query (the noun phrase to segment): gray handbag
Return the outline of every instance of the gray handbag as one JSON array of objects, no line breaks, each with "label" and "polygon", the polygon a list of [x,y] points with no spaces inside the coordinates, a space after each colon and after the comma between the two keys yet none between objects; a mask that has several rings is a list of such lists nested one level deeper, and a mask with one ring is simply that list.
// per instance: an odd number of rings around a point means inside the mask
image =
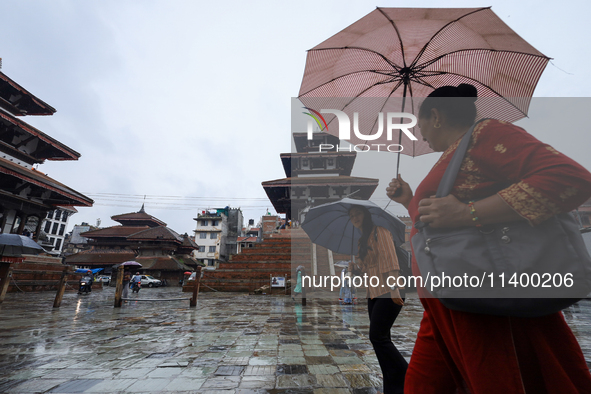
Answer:
[{"label": "gray handbag", "polygon": [[[414,224],[418,231],[412,238],[413,249],[426,289],[450,309],[468,312],[507,316],[528,317],[544,316],[561,310],[587,296],[591,290],[591,260],[575,220],[569,213],[554,216],[535,227],[524,221],[455,229],[435,229],[420,221]],[[468,147],[475,123],[462,139],[451,160],[439,184],[436,197],[444,197],[450,193]]]}]

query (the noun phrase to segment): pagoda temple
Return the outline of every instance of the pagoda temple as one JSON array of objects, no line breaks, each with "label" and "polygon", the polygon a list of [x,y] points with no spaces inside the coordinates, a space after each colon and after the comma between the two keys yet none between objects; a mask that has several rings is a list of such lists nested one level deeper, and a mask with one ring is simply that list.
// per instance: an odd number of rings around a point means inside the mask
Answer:
[{"label": "pagoda temple", "polygon": [[[47,160],[78,160],[80,154],[62,143],[20,119],[29,115],[51,116],[57,111],[0,71],[0,233],[12,233],[30,235],[37,242],[42,232],[41,226],[48,213],[58,207],[71,208],[75,206],[89,207],[93,205],[93,200],[39,171],[34,166],[42,164]],[[64,268],[60,258],[38,255],[24,255],[19,257],[7,256],[0,256],[0,303],[7,292],[20,291],[34,291],[55,289]],[[44,243],[44,247],[54,247]]]},{"label": "pagoda temple", "polygon": [[34,165],[42,164],[46,160],[78,160],[80,154],[67,146],[32,126],[17,118],[27,115],[52,115],[56,110],[29,92],[0,71],[0,233],[23,233],[25,229],[32,233],[34,239],[38,240],[42,222],[48,212],[59,206],[92,206],[93,201],[89,198],[35,169]]},{"label": "pagoda temple", "polygon": [[177,283],[182,277],[183,272],[193,270],[200,263],[190,255],[199,247],[186,235],[180,235],[168,227],[166,223],[147,213],[143,204],[139,211],[110,217],[121,225],[84,232],[79,235],[88,239],[90,248],[66,257],[66,264],[74,265],[80,268],[104,268],[106,273],[111,272],[112,266],[123,262],[133,260],[141,264],[142,273],[152,275],[157,278]]},{"label": "pagoda temple", "polygon": [[[323,132],[313,133],[313,140],[307,140],[307,133],[292,133],[297,153],[284,153],[280,155],[286,178],[263,182],[262,185],[277,213],[284,213],[287,219],[295,220],[302,222],[307,208],[339,200],[347,196],[353,195],[360,199],[368,199],[378,186],[379,180],[371,178],[353,177],[351,175],[357,152],[338,151],[339,138]],[[323,148],[321,153],[319,147],[322,143],[323,147],[332,146],[331,150]]]}]

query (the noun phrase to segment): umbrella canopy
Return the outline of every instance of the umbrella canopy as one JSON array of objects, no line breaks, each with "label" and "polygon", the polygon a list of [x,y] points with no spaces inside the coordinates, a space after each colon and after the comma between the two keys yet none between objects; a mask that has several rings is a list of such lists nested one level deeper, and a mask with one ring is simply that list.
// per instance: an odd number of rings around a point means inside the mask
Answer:
[{"label": "umbrella canopy", "polygon": [[127,261],[122,263],[121,264],[121,265],[126,266],[134,266],[141,267],[143,266],[139,263],[135,261]]},{"label": "umbrella canopy", "polygon": [[89,271],[90,271],[94,274],[93,275],[98,273],[99,272],[103,270],[103,268],[98,268],[94,269],[78,269],[75,271],[73,272],[78,273],[85,273]]},{"label": "umbrella canopy", "polygon": [[26,236],[14,234],[0,234],[0,256],[20,256],[23,254],[38,254],[46,251],[36,242]]},{"label": "umbrella canopy", "polygon": [[350,261],[339,261],[335,263],[334,264],[335,267],[344,268],[348,268]]},{"label": "umbrella canopy", "polygon": [[[400,143],[403,147],[402,153],[413,156],[432,152],[416,126],[410,130],[417,140],[402,136],[402,130],[389,140],[386,132],[379,138],[373,138],[380,128],[378,114],[392,112],[417,114],[422,99],[437,87],[467,83],[476,86],[479,98],[476,102],[479,118],[490,117],[511,122],[526,116],[530,100],[536,85],[549,59],[521,38],[489,8],[379,8],[315,47],[308,51],[305,71],[299,94],[300,100],[308,110],[335,109],[345,112],[354,127],[354,113],[359,112],[358,123],[360,133],[371,137],[360,136],[351,132],[351,144],[380,143]],[[337,118],[335,114],[325,114],[328,127],[324,131],[338,136]],[[409,118],[401,123],[410,123]]]},{"label": "umbrella canopy", "polygon": [[337,253],[358,255],[357,243],[361,235],[360,231],[351,224],[348,212],[353,205],[360,205],[366,207],[371,214],[374,224],[386,228],[391,232],[394,242],[398,246],[405,242],[405,224],[399,219],[369,200],[360,200],[345,198],[339,201],[325,204],[312,208],[306,215],[302,227],[313,242]]}]

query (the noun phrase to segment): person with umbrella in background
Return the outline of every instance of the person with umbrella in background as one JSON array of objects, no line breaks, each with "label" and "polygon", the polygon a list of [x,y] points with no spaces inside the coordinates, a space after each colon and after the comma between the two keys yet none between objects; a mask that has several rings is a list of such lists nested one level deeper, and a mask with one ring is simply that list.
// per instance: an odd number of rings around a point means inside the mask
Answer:
[{"label": "person with umbrella in background", "polygon": [[390,331],[404,303],[404,289],[396,286],[388,287],[388,277],[397,277],[400,271],[394,243],[390,231],[373,223],[371,214],[366,207],[359,205],[353,205],[349,211],[350,222],[362,233],[358,245],[360,264],[351,262],[350,270],[355,271],[361,270],[370,277],[374,276],[379,278],[379,285],[367,287],[368,309],[370,321],[369,337],[379,362],[383,377],[383,388],[385,394],[404,393],[404,387],[405,375],[408,365],[405,359],[399,352],[392,341]]},{"label": "person with umbrella in background", "polygon": [[[434,228],[456,228],[526,220],[535,225],[558,213],[572,211],[591,196],[591,173],[572,160],[534,138],[519,127],[492,119],[479,122],[472,133],[471,140],[450,195],[440,198],[433,197],[448,164],[462,137],[475,122],[477,89],[471,85],[463,84],[458,86],[443,86],[432,92],[423,102],[419,111],[419,126],[423,137],[432,149],[444,153],[413,194],[408,184],[399,177],[392,180],[387,190],[388,197],[406,207],[414,224],[420,221]],[[580,347],[560,311],[541,317],[528,318],[501,316],[465,312],[448,309],[438,299],[429,297],[424,288],[417,288],[425,311],[406,376],[405,389],[412,393],[591,393],[591,376]],[[413,274],[421,275],[413,253]],[[418,232],[414,227],[411,236]]]},{"label": "person with umbrella in background", "polygon": [[131,272],[126,269],[123,274],[123,283],[122,294],[122,298],[128,298],[129,285],[131,280]]}]

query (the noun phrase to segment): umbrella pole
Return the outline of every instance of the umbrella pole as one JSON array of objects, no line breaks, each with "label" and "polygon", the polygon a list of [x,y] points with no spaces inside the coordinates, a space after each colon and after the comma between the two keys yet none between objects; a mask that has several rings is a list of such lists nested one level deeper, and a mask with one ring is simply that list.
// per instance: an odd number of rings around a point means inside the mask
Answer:
[{"label": "umbrella pole", "polygon": [[[402,105],[401,112],[404,112],[405,108],[405,104],[407,92],[407,87],[409,83],[408,77],[405,74],[404,79],[404,87],[402,101]],[[398,152],[397,160],[396,173],[396,178],[398,178],[399,172],[400,161],[401,153],[402,150]],[[399,141],[398,143],[401,148],[402,146],[401,144],[402,140],[402,130],[399,130]],[[402,124],[404,118],[401,117],[400,122]],[[395,194],[395,197],[398,193],[398,189]],[[400,189],[399,189],[401,194],[402,190]]]}]

